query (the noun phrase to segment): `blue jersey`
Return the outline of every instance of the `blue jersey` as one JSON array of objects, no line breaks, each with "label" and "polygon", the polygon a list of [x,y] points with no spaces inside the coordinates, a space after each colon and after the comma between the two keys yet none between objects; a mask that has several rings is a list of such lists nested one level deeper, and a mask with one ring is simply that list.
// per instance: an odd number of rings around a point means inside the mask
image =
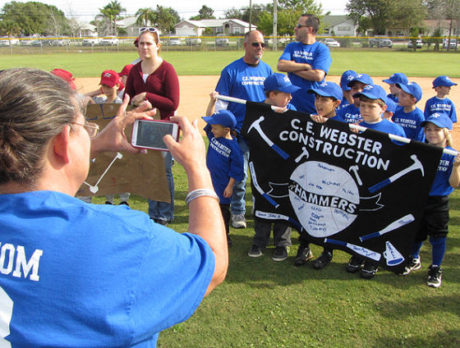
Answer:
[{"label": "blue jersey", "polygon": [[[453,192],[454,188],[450,186],[449,181],[450,176],[452,172],[454,160],[455,160],[455,156],[443,153],[439,164],[437,170],[432,186],[431,190],[429,194],[431,196],[447,196]],[[446,149],[454,150],[454,149],[446,145]]]},{"label": "blue jersey", "polygon": [[[305,63],[311,65],[313,69],[324,71],[327,75],[332,61],[329,48],[322,43],[317,41],[310,45],[306,45],[300,42],[293,42],[287,45],[279,60],[293,61],[299,63]],[[316,113],[314,102],[315,98],[314,94],[307,93],[309,89],[318,87],[324,80],[319,82],[307,80],[289,71],[288,76],[291,82],[291,83],[301,88],[301,89],[293,94],[292,104],[296,107],[298,111],[312,114]]]},{"label": "blue jersey", "polygon": [[342,97],[344,98],[341,101],[341,102],[337,108],[336,109],[336,113],[339,109],[340,110],[344,108],[349,105],[350,105],[350,104],[346,97]]},{"label": "blue jersey", "polygon": [[347,123],[357,123],[361,121],[362,119],[360,113],[360,109],[358,108],[353,104],[350,104],[345,107],[337,111],[337,114],[334,119]]},{"label": "blue jersey", "polygon": [[49,191],[36,191],[24,193],[0,195],[0,218],[2,271],[0,277],[0,293],[2,308],[2,331],[12,347],[31,347],[44,346],[67,347],[155,347],[159,332],[189,318],[202,300],[214,273],[215,261],[212,250],[200,236],[187,233],[181,234],[155,223],[144,213],[121,206],[112,206],[88,204],[66,194]]},{"label": "blue jersey", "polygon": [[424,131],[420,124],[425,120],[423,113],[420,109],[416,107],[412,112],[406,113],[404,112],[404,108],[400,106],[396,110],[392,118],[393,121],[401,126],[404,130],[407,138],[416,140],[422,142],[425,140]]},{"label": "blue jersey", "polygon": [[[256,102],[262,102],[265,100],[264,85],[265,78],[273,74],[272,68],[261,60],[256,66],[245,63],[242,57],[224,68],[216,87],[216,90],[220,95],[233,97]],[[246,110],[246,106],[242,104],[230,102],[226,108],[235,115],[237,122],[236,130],[240,130],[244,121]]]},{"label": "blue jersey", "polygon": [[435,96],[427,100],[425,106],[424,115],[426,119],[429,116],[434,113],[444,113],[448,115],[452,122],[457,122],[457,118],[455,106],[453,102],[448,98],[439,98]]},{"label": "blue jersey", "polygon": [[211,131],[211,126],[207,125],[204,129],[205,130],[209,140],[209,145],[206,160],[208,168],[210,172],[214,189],[218,195],[221,204],[230,204],[232,198],[225,198],[223,195],[224,191],[228,184],[230,178],[234,178],[236,183],[242,180],[244,176],[243,167],[243,154],[236,139],[215,138]]},{"label": "blue jersey", "polygon": [[380,119],[382,120],[376,123],[371,123],[361,122],[359,125],[367,128],[376,130],[382,132],[399,136],[404,137],[406,137],[405,133],[402,127],[386,119]]}]

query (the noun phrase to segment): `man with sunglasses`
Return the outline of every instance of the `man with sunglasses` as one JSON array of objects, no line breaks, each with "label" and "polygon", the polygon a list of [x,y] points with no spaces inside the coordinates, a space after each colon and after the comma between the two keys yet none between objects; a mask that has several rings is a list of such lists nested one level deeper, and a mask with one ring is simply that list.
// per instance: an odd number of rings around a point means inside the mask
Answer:
[{"label": "man with sunglasses", "polygon": [[[233,97],[256,102],[262,102],[265,100],[264,87],[265,78],[273,74],[272,68],[261,60],[265,46],[263,34],[256,29],[245,34],[244,43],[244,47],[245,53],[243,57],[231,63],[223,69],[215,90],[221,95]],[[244,139],[238,135],[238,142],[244,155],[244,179],[235,185],[231,202],[232,224],[233,228],[246,228],[245,211],[245,190],[247,175],[247,171],[249,156],[249,149]],[[236,130],[239,133],[243,124],[246,109],[245,105],[231,102],[226,102],[219,100],[216,104],[216,112],[223,109],[231,111],[235,116],[237,121]]]},{"label": "man with sunglasses", "polygon": [[332,62],[329,48],[315,39],[320,23],[317,16],[310,14],[302,14],[295,28],[296,41],[287,45],[279,60],[277,67],[279,71],[287,72],[290,79],[293,84],[301,88],[299,91],[293,94],[291,103],[296,107],[298,111],[314,114],[316,112],[314,104],[315,96],[306,92],[309,90],[316,88],[323,82]]}]

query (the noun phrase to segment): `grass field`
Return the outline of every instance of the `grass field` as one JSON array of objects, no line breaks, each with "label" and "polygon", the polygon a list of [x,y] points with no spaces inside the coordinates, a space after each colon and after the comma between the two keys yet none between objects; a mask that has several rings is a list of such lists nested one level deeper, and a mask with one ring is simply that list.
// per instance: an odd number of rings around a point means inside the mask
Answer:
[{"label": "grass field", "polygon": [[[460,77],[459,53],[414,52],[382,50],[332,50],[333,61],[329,75],[341,75],[343,71],[351,69],[361,72],[365,72],[372,76],[389,76],[396,71],[402,71],[408,76],[419,77],[445,75],[452,77]],[[49,54],[7,55],[0,55],[0,67],[4,69],[14,67],[31,67],[48,70],[55,68],[63,68],[70,71],[77,77],[98,77],[103,70],[110,69],[120,71],[123,66],[137,58],[137,54],[135,50],[119,52],[115,51],[106,53],[99,52],[91,53],[86,52],[69,54],[65,53]],[[223,67],[243,55],[243,51],[199,51],[187,52],[171,51],[162,53],[164,59],[172,63],[179,75],[219,75]],[[275,70],[281,52],[266,51],[262,59]]]},{"label": "grass field", "polygon": [[[262,258],[253,259],[246,256],[253,238],[253,223],[248,213],[249,224],[247,229],[231,230],[233,246],[230,250],[230,264],[226,281],[204,300],[192,318],[160,334],[158,347],[350,347],[460,347],[460,192],[456,191],[451,197],[451,216],[442,288],[436,289],[425,286],[426,271],[431,259],[430,248],[424,245],[421,255],[423,268],[407,277],[399,276],[381,269],[373,280],[362,280],[358,274],[348,274],[344,269],[350,255],[340,251],[335,251],[333,262],[322,271],[316,271],[309,264],[299,268],[292,266],[298,245],[297,232],[293,231],[293,242],[288,259],[283,262],[272,262],[271,257],[272,248],[267,249]],[[184,200],[187,190],[186,178],[182,167],[177,164],[173,168],[176,186],[175,221],[169,227],[181,232],[187,231],[188,212]],[[146,201],[138,197],[131,202],[131,207],[147,212]],[[314,255],[319,255],[321,248],[313,246]],[[247,211],[251,211],[252,202],[247,200]]]}]

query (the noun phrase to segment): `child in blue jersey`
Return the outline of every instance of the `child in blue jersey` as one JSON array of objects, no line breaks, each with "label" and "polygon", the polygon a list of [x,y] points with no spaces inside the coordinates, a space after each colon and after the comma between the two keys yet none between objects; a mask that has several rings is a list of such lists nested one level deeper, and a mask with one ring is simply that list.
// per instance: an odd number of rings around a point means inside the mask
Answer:
[{"label": "child in blue jersey", "polygon": [[[267,245],[269,241],[271,231],[273,228],[273,236],[275,248],[272,255],[272,261],[284,261],[288,256],[288,249],[291,245],[291,229],[288,223],[281,221],[273,222],[257,218],[254,218],[254,226],[255,234],[253,239],[253,243],[248,253],[249,257],[259,257],[263,255],[263,250]],[[264,84],[264,91],[266,96],[265,103],[280,108],[274,111],[281,111],[289,109],[295,111],[296,109],[290,102],[292,98],[292,94],[301,89],[293,85],[286,75],[279,73],[274,73],[265,79]]]},{"label": "child in blue jersey", "polygon": [[387,94],[386,101],[386,109],[382,116],[382,118],[384,118],[390,121],[391,121],[394,114],[397,108],[397,104],[391,99],[390,99]]},{"label": "child in blue jersey", "polygon": [[351,80],[348,85],[351,89],[350,93],[353,97],[353,103],[345,107],[340,109],[337,113],[337,117],[334,119],[347,123],[357,123],[362,120],[359,109],[359,98],[354,98],[355,94],[361,92],[366,85],[373,84],[373,80],[369,75],[365,74],[359,74]]},{"label": "child in blue jersey", "polygon": [[[340,104],[343,97],[343,90],[340,86],[333,82],[323,82],[318,86],[309,90],[308,93],[315,94],[315,106],[317,113],[311,116],[315,122],[323,123],[330,119],[334,119],[336,115],[336,111]],[[308,244],[310,243],[308,235],[305,233],[300,235],[299,242],[299,246],[294,264],[296,266],[301,266],[314,257]],[[324,247],[321,255],[311,263],[314,269],[322,269],[328,265],[331,261],[333,256],[333,249],[326,247]]]},{"label": "child in blue jersey", "polygon": [[399,89],[398,84],[406,84],[409,82],[408,79],[405,74],[401,73],[394,73],[394,74],[390,76],[391,77],[382,81],[390,85],[389,86],[390,93],[386,96],[390,99],[396,103],[398,103],[398,98],[400,91],[400,87]]},{"label": "child in blue jersey", "polygon": [[[443,153],[436,174],[428,199],[423,212],[421,227],[416,236],[416,239],[413,245],[412,252],[403,274],[407,275],[412,271],[417,270],[421,268],[420,251],[423,242],[428,236],[432,247],[432,263],[429,267],[427,281],[428,286],[437,288],[441,286],[442,271],[441,266],[445,254],[446,246],[446,238],[448,231],[449,212],[448,201],[448,197],[460,183],[460,160],[459,156]],[[431,144],[452,150],[452,140],[449,132],[452,128],[452,121],[446,114],[436,113],[431,115],[422,123],[422,127],[424,127],[426,140]]]},{"label": "child in blue jersey", "polygon": [[351,70],[347,70],[342,74],[340,82],[340,86],[342,90],[343,96],[342,100],[340,104],[337,108],[336,110],[342,109],[343,108],[353,103],[353,97],[351,93],[351,87],[348,86],[348,83],[354,79],[358,74],[355,71]]},{"label": "child in blue jersey", "polygon": [[243,155],[235,138],[232,138],[231,132],[236,126],[236,119],[232,112],[225,110],[221,110],[210,116],[201,118],[208,123],[204,129],[209,139],[209,145],[206,160],[207,166],[210,172],[214,189],[219,197],[222,215],[224,219],[227,236],[228,245],[231,246],[232,242],[229,235],[230,205],[234,184],[242,180],[243,176]]},{"label": "child in blue jersey", "polygon": [[423,112],[415,105],[422,97],[422,90],[416,82],[410,82],[406,84],[397,84],[401,90],[398,99],[398,103],[401,107],[397,108],[392,120],[403,128],[407,138],[423,142],[424,140],[424,133],[421,124],[425,119]]},{"label": "child in blue jersey", "polygon": [[445,113],[449,116],[453,123],[457,123],[457,118],[455,106],[453,102],[447,97],[449,94],[452,86],[456,86],[457,84],[450,80],[450,78],[446,76],[438,76],[433,82],[433,88],[437,95],[431,98],[426,101],[424,113],[425,119],[429,116],[434,113]]}]

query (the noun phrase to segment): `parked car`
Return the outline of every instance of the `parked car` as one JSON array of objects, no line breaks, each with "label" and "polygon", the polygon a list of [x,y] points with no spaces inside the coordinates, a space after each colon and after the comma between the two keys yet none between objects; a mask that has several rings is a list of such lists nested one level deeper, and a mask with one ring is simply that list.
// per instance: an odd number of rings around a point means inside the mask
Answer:
[{"label": "parked car", "polygon": [[[423,41],[420,39],[416,39],[416,40],[415,44],[416,43],[415,47],[419,49],[423,47]],[[414,40],[409,40],[408,45],[407,47],[409,48],[413,48],[413,44]]]},{"label": "parked car", "polygon": [[100,40],[97,38],[89,38],[87,39],[83,39],[82,44],[82,46],[94,46],[98,44],[99,44]]},{"label": "parked car", "polygon": [[43,41],[41,40],[33,40],[30,44],[31,46],[38,47],[42,47],[43,45]]},{"label": "parked car", "polygon": [[229,39],[225,37],[222,37],[225,35],[221,34],[218,34],[215,40],[216,47],[217,46],[229,46]]},{"label": "parked car", "polygon": [[336,40],[332,38],[325,38],[323,41],[324,44],[329,47],[340,47],[340,43]]},{"label": "parked car", "polygon": [[178,46],[182,45],[182,41],[178,38],[170,38],[168,41],[168,45],[171,46]]},{"label": "parked car", "polygon": [[114,36],[108,36],[110,37],[105,37],[98,43],[102,46],[118,46],[119,42],[118,38]]},{"label": "parked car", "polygon": [[385,47],[392,48],[392,42],[390,39],[378,38],[371,38],[369,41],[369,47],[374,47],[383,48]]},{"label": "parked car", "polygon": [[50,40],[50,44],[53,46],[70,46],[70,41],[71,40],[62,38],[58,39]]},{"label": "parked car", "polygon": [[449,39],[443,39],[443,48],[447,50],[448,44],[450,49],[456,49],[457,47],[457,41],[458,40],[450,38],[450,43],[448,43],[449,41]]},{"label": "parked car", "polygon": [[186,38],[185,43],[187,45],[192,46],[197,45],[201,45],[201,39],[199,38]]}]

